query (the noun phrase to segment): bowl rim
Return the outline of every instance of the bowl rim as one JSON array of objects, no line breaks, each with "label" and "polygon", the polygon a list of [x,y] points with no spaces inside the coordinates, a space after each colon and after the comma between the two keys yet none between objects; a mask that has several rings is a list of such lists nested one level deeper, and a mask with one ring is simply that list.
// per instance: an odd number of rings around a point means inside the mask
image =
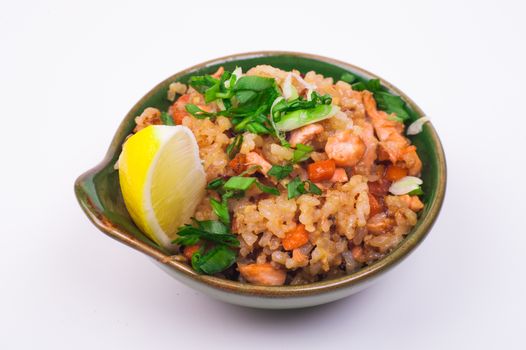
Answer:
[{"label": "bowl rim", "polygon": [[119,136],[119,130],[123,129],[131,114],[157,91],[168,83],[195,70],[218,64],[245,59],[275,56],[295,56],[324,62],[347,70],[351,70],[368,77],[380,79],[382,84],[402,97],[417,114],[421,118],[425,116],[424,112],[415,102],[399,89],[384,79],[366,70],[351,64],[335,59],[314,54],[288,51],[257,51],[230,55],[206,61],[192,66],[172,75],[155,86],[136,103],[125,116],[119,126],[113,138],[104,158],[101,162],[78,177],[74,185],[76,197],[81,207],[92,223],[101,231],[111,237],[141,252],[198,283],[203,283],[213,288],[238,294],[253,296],[270,297],[285,297],[306,296],[351,287],[384,273],[398,264],[420,244],[430,231],[438,216],[444,200],[446,190],[447,168],[443,148],[437,133],[431,123],[426,123],[433,144],[438,163],[438,185],[436,189],[436,196],[426,216],[422,218],[422,223],[391,252],[383,258],[351,274],[340,277],[298,286],[262,286],[238,282],[211,276],[197,274],[186,263],[175,260],[169,255],[143,242],[110,221],[102,213],[93,203],[89,195],[84,189],[84,185],[101,170],[106,167],[120,147]]}]

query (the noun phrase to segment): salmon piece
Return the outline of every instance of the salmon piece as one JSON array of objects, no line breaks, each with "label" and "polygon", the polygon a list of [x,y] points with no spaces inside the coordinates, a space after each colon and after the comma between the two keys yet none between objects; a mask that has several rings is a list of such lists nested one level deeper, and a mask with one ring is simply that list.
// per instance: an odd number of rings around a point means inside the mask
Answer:
[{"label": "salmon piece", "polygon": [[366,148],[363,156],[359,163],[355,166],[355,170],[357,174],[367,175],[371,174],[373,166],[377,158],[378,140],[374,134],[374,129],[371,123],[361,119],[356,120],[356,125],[362,129],[360,136],[364,143]]},{"label": "salmon piece", "polygon": [[259,171],[263,174],[266,175],[268,172],[272,167],[272,165],[259,154],[255,152],[249,152],[246,156],[246,162],[247,166],[258,166],[262,167],[257,171]]},{"label": "salmon piece", "polygon": [[239,153],[229,162],[229,165],[236,174],[240,174],[248,168],[247,163],[247,158],[245,154]]},{"label": "salmon piece", "polygon": [[325,152],[327,153],[328,157],[335,160],[337,166],[351,167],[356,165],[360,161],[364,154],[366,148],[364,143],[361,138],[353,134],[351,130],[345,130],[343,131],[339,131],[333,136],[328,137],[325,147]]},{"label": "salmon piece", "polygon": [[421,170],[421,162],[416,152],[416,148],[410,148],[409,140],[402,135],[404,124],[394,120],[390,120],[389,116],[386,112],[377,110],[376,102],[372,94],[368,91],[363,91],[363,99],[367,115],[370,117],[376,133],[380,141],[381,152],[395,165],[398,161],[402,161],[406,163],[410,175],[415,176],[419,174]]},{"label": "salmon piece", "polygon": [[293,130],[290,137],[289,142],[292,147],[296,147],[297,144],[305,144],[313,139],[318,134],[322,133],[325,129],[319,124],[313,123],[315,124],[310,124],[302,127],[298,129]]},{"label": "salmon piece", "polygon": [[329,181],[334,183],[339,182],[343,183],[348,182],[348,177],[346,172],[345,169],[341,168],[336,168],[334,173],[332,177],[329,180]]},{"label": "salmon piece", "polygon": [[309,237],[308,233],[305,228],[305,225],[299,223],[294,229],[286,233],[285,237],[282,240],[282,244],[285,250],[293,250],[302,246],[309,241]]},{"label": "salmon piece", "polygon": [[259,285],[272,286],[279,286],[284,284],[286,279],[286,272],[275,268],[269,263],[261,263],[259,264],[256,263],[252,264],[243,265],[239,264],[238,269],[241,275],[249,282],[253,284]]}]

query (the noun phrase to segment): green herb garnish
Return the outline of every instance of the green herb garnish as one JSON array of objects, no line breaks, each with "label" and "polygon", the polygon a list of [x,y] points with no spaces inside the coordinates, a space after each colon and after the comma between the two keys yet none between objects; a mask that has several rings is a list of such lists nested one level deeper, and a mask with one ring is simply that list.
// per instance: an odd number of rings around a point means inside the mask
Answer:
[{"label": "green herb garnish", "polygon": [[226,152],[229,158],[229,159],[233,159],[237,153],[239,153],[241,146],[243,142],[243,135],[241,134],[237,134],[239,135],[236,135],[232,143],[229,144],[226,149]]},{"label": "green herb garnish", "polygon": [[[228,268],[235,262],[236,254],[231,248],[239,247],[240,243],[236,236],[230,232],[229,228],[221,222],[213,220],[201,221],[193,219],[195,225],[185,225],[179,228],[178,237],[173,243],[183,246],[188,246],[203,242],[198,251],[192,255],[191,262],[193,269],[197,272],[203,274],[214,274],[223,271]],[[208,251],[205,250],[209,247]]]},{"label": "green herb garnish", "polygon": [[386,89],[382,87],[379,79],[372,79],[368,81],[360,82],[351,85],[354,90],[359,91],[368,90],[373,93],[373,95],[377,103],[378,108],[390,114],[392,113],[396,114],[396,117],[391,117],[391,119],[401,122],[407,121],[410,117],[406,109],[406,105],[400,96],[396,96],[389,93]]},{"label": "green herb garnish", "polygon": [[255,177],[251,177],[233,176],[224,184],[223,188],[226,190],[239,190],[244,191],[248,189],[256,180],[256,178]]},{"label": "green herb garnish", "polygon": [[212,275],[220,272],[225,270],[234,264],[236,257],[236,253],[231,249],[227,247],[223,246],[216,246],[208,251],[207,253],[203,254],[201,249],[192,256],[191,262],[192,266],[196,272],[203,274]]},{"label": "green herb garnish", "polygon": [[340,109],[336,106],[332,106],[332,97],[329,95],[320,96],[317,92],[312,92],[310,100],[299,98],[289,101],[283,99],[276,103],[272,109],[272,116],[277,133],[285,131],[289,131],[330,117],[337,113]]},{"label": "green herb garnish", "polygon": [[298,177],[296,177],[287,185],[288,199],[296,198],[303,194],[309,193],[319,195],[322,193],[321,189],[309,180],[303,181]]},{"label": "green herb garnish", "polygon": [[185,107],[186,111],[196,118],[201,119],[209,118],[214,119],[218,115],[215,113],[206,112],[197,106],[193,104],[186,104]]},{"label": "green herb garnish", "polygon": [[220,221],[226,224],[230,224],[230,217],[228,209],[228,205],[227,200],[228,198],[225,199],[223,195],[220,202],[213,198],[210,198],[210,203],[214,212],[218,217]]},{"label": "green herb garnish", "polygon": [[[218,100],[222,101],[225,109],[216,113],[207,112],[193,104],[186,104],[185,109],[196,118],[214,118],[220,115],[230,118],[234,127],[233,131],[238,134],[246,131],[257,134],[270,134],[276,136],[284,146],[289,146],[284,136],[284,132],[327,118],[336,113],[339,109],[335,106],[331,106],[332,98],[328,95],[321,96],[313,91],[310,101],[299,97],[290,101],[280,100],[280,91],[276,83],[275,79],[256,76],[244,76],[238,79],[232,73],[225,71],[219,80],[208,75],[200,76],[195,76],[190,79],[189,84],[204,95],[207,103]],[[229,150],[229,156],[233,157],[239,142],[235,140]],[[273,106],[274,101],[279,101]]]},{"label": "green herb garnish", "polygon": [[208,183],[206,188],[210,190],[216,190],[222,188],[226,181],[223,177],[219,177],[217,178],[212,180]]},{"label": "green herb garnish", "polygon": [[258,181],[256,181],[256,185],[262,192],[274,195],[280,195],[280,194],[279,190],[275,187],[265,185]]},{"label": "green herb garnish", "polygon": [[275,177],[279,180],[281,180],[288,176],[292,171],[294,167],[290,164],[288,164],[283,166],[277,165],[273,165],[271,169],[269,170],[267,174]]},{"label": "green herb garnish", "polygon": [[160,118],[163,124],[163,125],[174,126],[175,124],[172,117],[169,113],[163,112],[162,111]]},{"label": "green herb garnish", "polygon": [[302,144],[297,144],[295,149],[293,153],[293,163],[298,163],[307,160],[310,156],[310,155],[313,150],[314,149],[310,146]]}]

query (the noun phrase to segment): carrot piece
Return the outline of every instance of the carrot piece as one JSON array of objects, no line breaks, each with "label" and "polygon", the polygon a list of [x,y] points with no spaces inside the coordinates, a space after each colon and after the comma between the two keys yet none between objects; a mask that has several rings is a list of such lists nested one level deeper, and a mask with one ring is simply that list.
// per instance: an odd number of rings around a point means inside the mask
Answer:
[{"label": "carrot piece", "polygon": [[301,247],[309,241],[309,237],[308,233],[305,229],[305,226],[302,224],[297,224],[296,228],[286,233],[285,237],[282,241],[282,244],[285,250],[292,250]]},{"label": "carrot piece", "polygon": [[388,180],[393,182],[399,180],[404,177],[408,175],[408,170],[404,168],[394,165],[389,165],[386,170],[385,177]]},{"label": "carrot piece", "polygon": [[332,178],[336,169],[336,162],[332,159],[328,159],[330,160],[319,161],[308,165],[308,175],[310,180],[314,182],[318,182],[328,180]]},{"label": "carrot piece", "polygon": [[184,256],[190,261],[194,253],[198,251],[200,249],[200,245],[198,244],[194,244],[196,245],[191,245],[184,248],[183,253]]},{"label": "carrot piece", "polygon": [[369,217],[371,217],[382,212],[383,211],[383,207],[376,198],[375,196],[370,193],[368,193],[369,200],[370,212]]},{"label": "carrot piece", "polygon": [[241,173],[247,169],[247,162],[246,155],[244,154],[238,153],[229,163],[229,165],[236,174],[240,174]]}]

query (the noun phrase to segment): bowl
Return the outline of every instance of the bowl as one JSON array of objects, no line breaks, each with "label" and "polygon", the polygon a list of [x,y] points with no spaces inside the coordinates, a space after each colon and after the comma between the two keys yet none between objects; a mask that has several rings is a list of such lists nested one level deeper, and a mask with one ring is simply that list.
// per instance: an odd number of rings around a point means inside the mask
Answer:
[{"label": "bowl", "polygon": [[[134,119],[144,108],[152,106],[165,111],[171,103],[165,98],[169,83],[176,81],[185,82],[190,76],[214,72],[221,65],[232,71],[237,65],[245,69],[260,64],[269,64],[286,70],[297,69],[304,74],[310,70],[337,79],[345,72],[350,72],[361,80],[379,77],[353,65],[329,58],[303,53],[266,51],[232,55],[202,63],[175,74],[157,85],[135,104],[121,123],[102,162],[79,177],[75,183],[75,194],[82,209],[97,228],[109,236],[151,258],[161,268],[177,280],[207,295],[229,303],[258,308],[279,309],[307,307],[331,302],[353,294],[372,284],[408,256],[428,234],[439,214],[445,194],[446,182],[446,166],[444,153],[438,136],[431,123],[426,123],[422,132],[409,138],[417,147],[423,166],[422,172],[425,207],[416,225],[400,244],[388,255],[363,269],[342,277],[299,286],[259,286],[198,274],[186,263],[175,260],[164,250],[153,242],[136,227],[126,210],[120,189],[117,172],[113,167],[120,153],[122,144],[134,127]],[[412,120],[423,117],[424,113],[411,99],[391,84],[380,78],[383,86],[406,102]]]}]

